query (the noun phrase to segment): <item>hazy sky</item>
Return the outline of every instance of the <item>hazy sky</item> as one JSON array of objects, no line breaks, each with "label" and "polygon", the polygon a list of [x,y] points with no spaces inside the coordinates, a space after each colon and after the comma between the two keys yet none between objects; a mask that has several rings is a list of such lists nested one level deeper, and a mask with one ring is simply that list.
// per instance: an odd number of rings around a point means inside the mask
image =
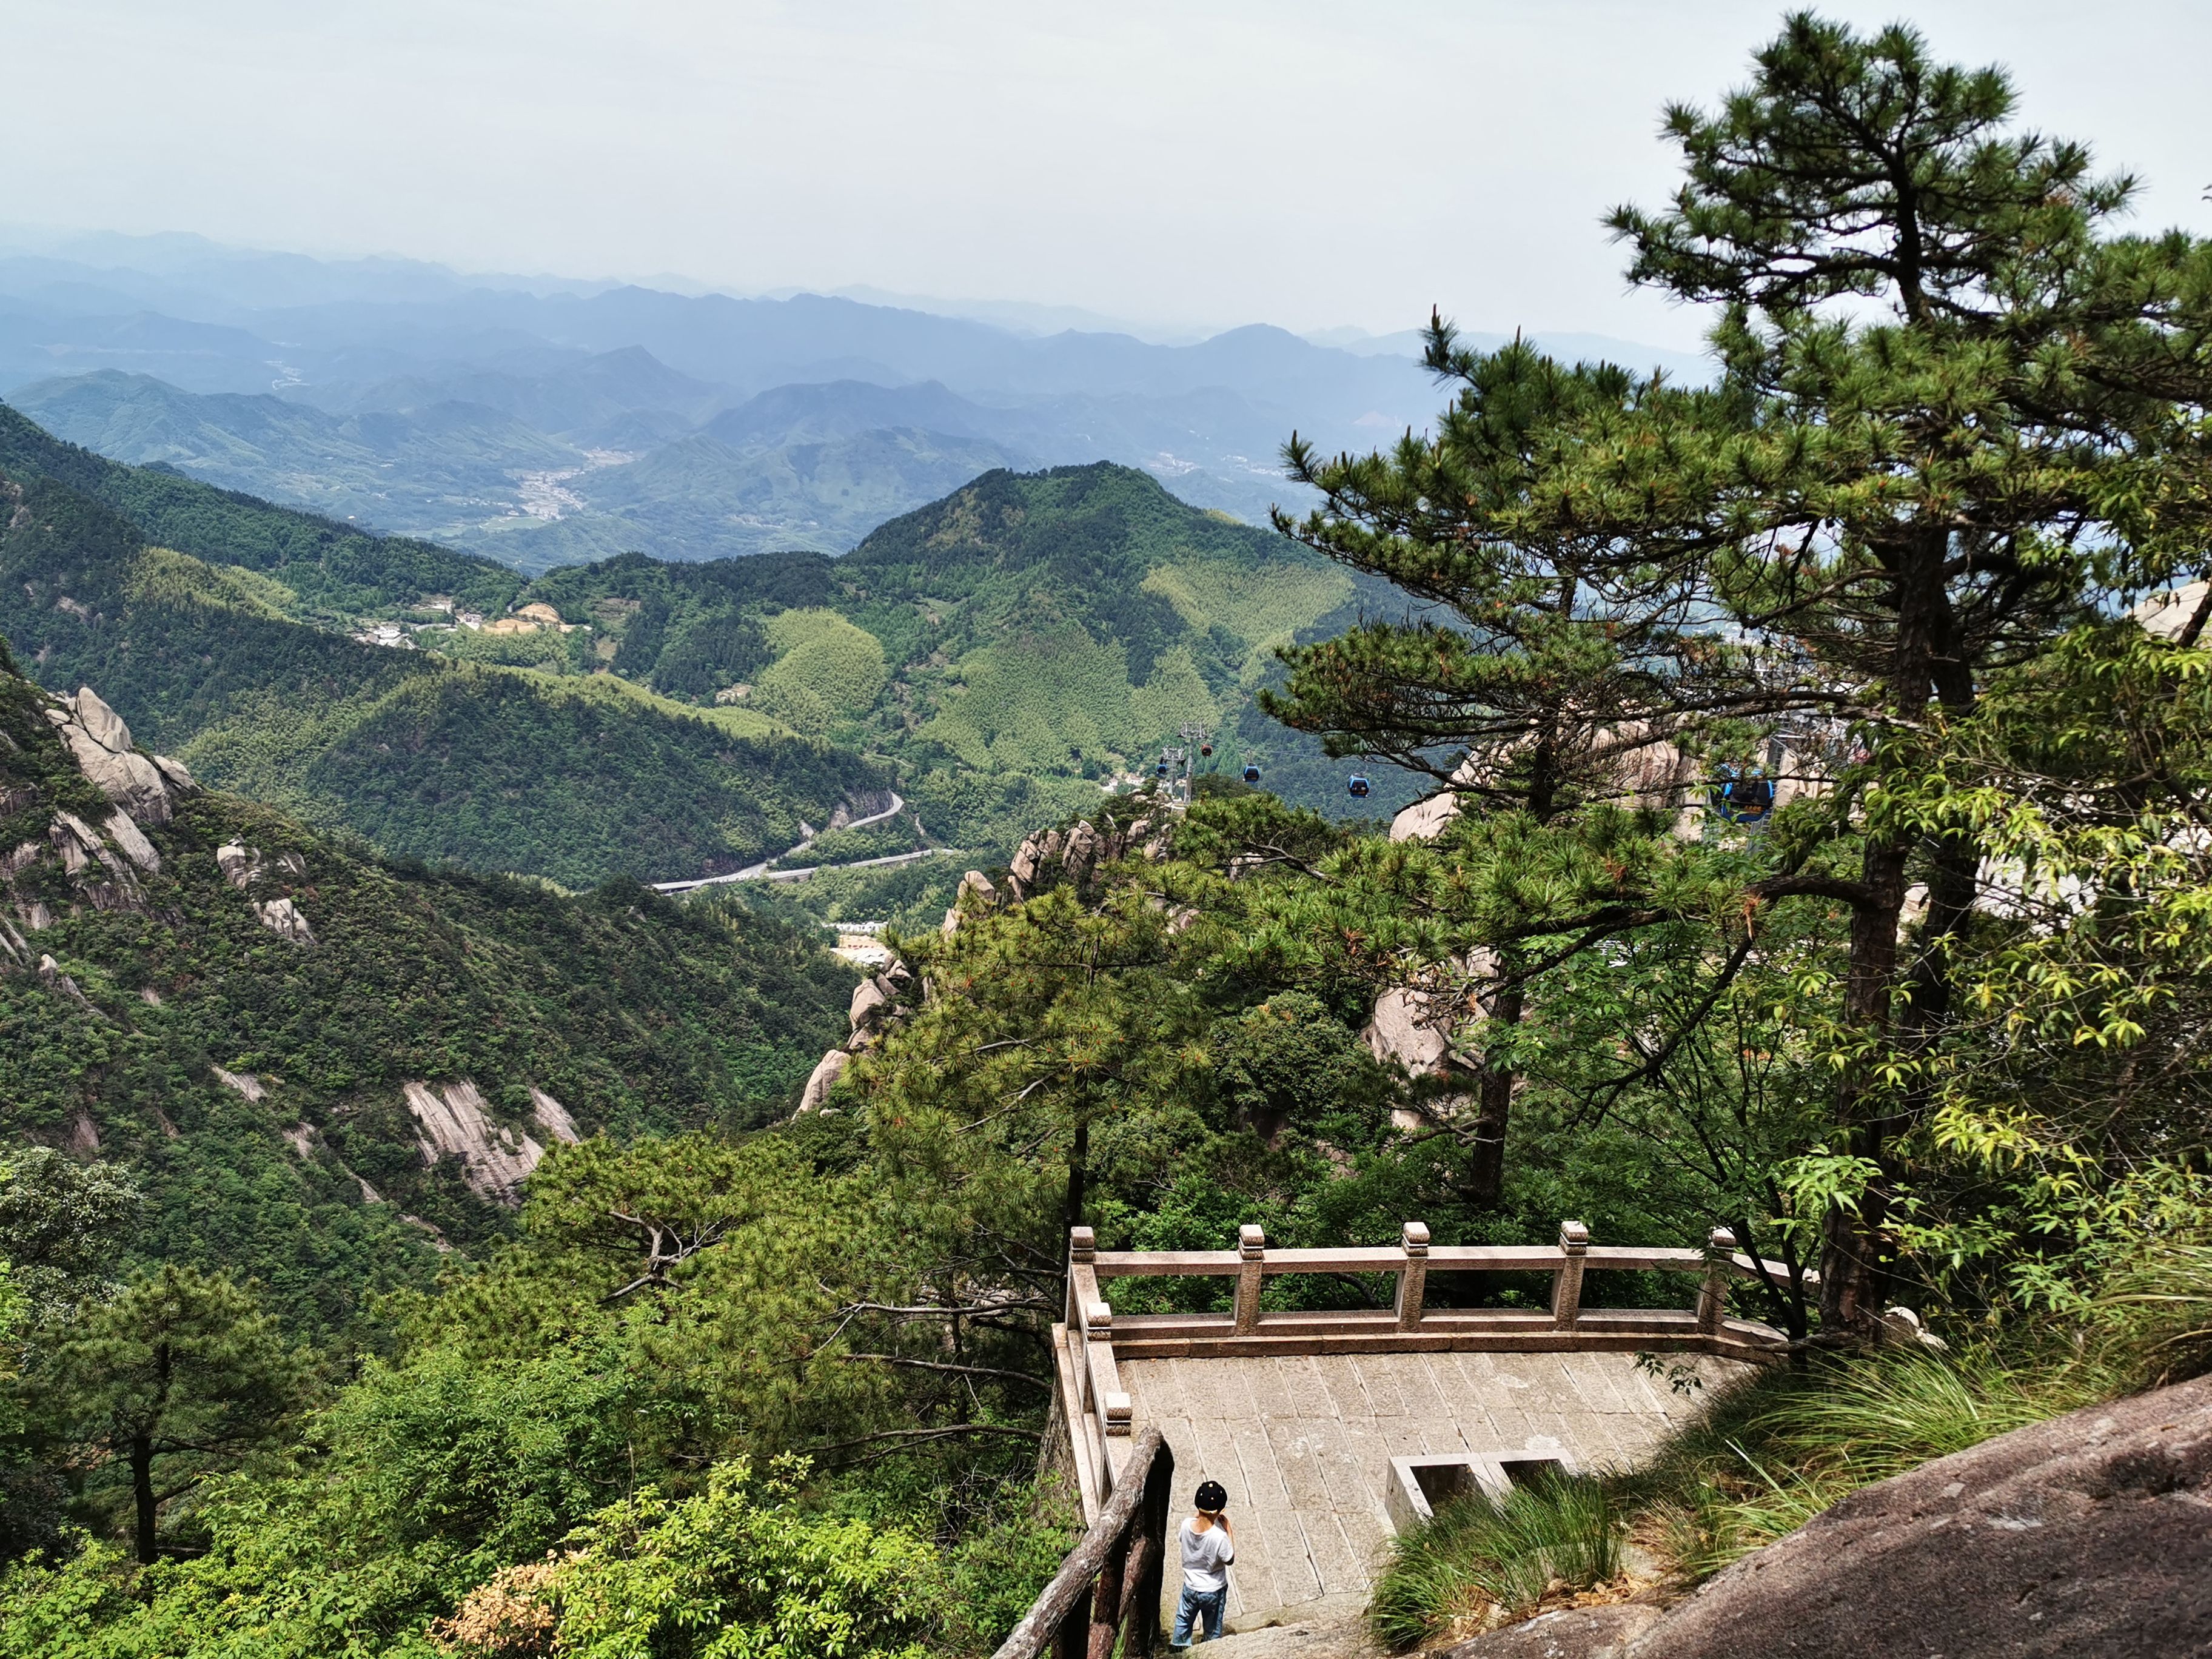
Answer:
[{"label": "hazy sky", "polygon": [[[1409,327],[1438,301],[1470,327],[1582,329],[1673,345],[1694,342],[1695,318],[1625,289],[1598,216],[1620,199],[1654,200],[1669,183],[1670,157],[1653,137],[1663,100],[1707,100],[1736,81],[1783,8],[1735,0],[1111,0],[1111,3],[688,0],[6,0],[0,219],[86,228],[196,231],[223,240],[328,254],[393,252],[476,268],[596,276],[677,272],[738,290],[864,283],[917,294],[1064,303],[1154,322]],[[1908,10],[1945,56],[2013,67],[2028,118],[2146,176],[2143,220],[2212,230],[2203,72],[2212,58],[2212,6],[2199,0],[1927,0]],[[1905,8],[1832,3],[1830,14],[1879,24]]]}]

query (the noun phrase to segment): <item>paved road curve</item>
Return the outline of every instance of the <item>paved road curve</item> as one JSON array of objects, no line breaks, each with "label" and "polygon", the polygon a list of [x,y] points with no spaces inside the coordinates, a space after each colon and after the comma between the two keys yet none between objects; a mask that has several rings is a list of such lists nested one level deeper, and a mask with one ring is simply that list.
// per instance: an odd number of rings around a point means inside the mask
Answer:
[{"label": "paved road curve", "polygon": [[[787,881],[802,878],[823,869],[860,868],[905,862],[934,854],[936,848],[858,861],[847,865],[810,867],[772,872],[769,867],[778,860],[804,851],[817,837],[811,834],[783,854],[728,874],[702,878],[651,884],[653,890],[666,894],[678,894],[712,885],[757,880]],[[906,808],[902,798],[891,792],[892,805],[881,812],[848,822],[842,830],[861,830],[889,820]]]}]

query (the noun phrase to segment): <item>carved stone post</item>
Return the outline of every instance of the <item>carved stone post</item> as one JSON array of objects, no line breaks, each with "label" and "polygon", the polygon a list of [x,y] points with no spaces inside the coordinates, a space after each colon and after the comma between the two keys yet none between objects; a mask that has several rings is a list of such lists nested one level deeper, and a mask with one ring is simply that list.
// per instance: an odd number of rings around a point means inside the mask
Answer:
[{"label": "carved stone post", "polygon": [[1729,1281],[1732,1269],[1731,1260],[1738,1243],[1731,1230],[1717,1227],[1710,1233],[1706,1249],[1706,1262],[1696,1310],[1697,1328],[1700,1334],[1709,1336],[1717,1334],[1726,1310]]},{"label": "carved stone post", "polygon": [[1237,1282],[1233,1329],[1237,1334],[1249,1334],[1255,1328],[1260,1311],[1265,1243],[1264,1230],[1257,1224],[1245,1224],[1239,1228],[1240,1265]]},{"label": "carved stone post", "polygon": [[1402,1228],[1402,1248],[1407,1259],[1399,1279],[1395,1308],[1397,1329],[1412,1332],[1419,1327],[1424,1313],[1425,1274],[1431,1234],[1425,1223],[1409,1220]]},{"label": "carved stone post", "polygon": [[1094,1266],[1096,1256],[1095,1230],[1088,1226],[1076,1226],[1070,1229],[1069,1272],[1067,1277],[1064,1322],[1071,1329],[1079,1328],[1081,1304],[1078,1297],[1078,1268]]},{"label": "carved stone post", "polygon": [[1585,1257],[1589,1246],[1589,1231],[1585,1224],[1577,1220],[1565,1220],[1559,1227],[1559,1245],[1563,1259],[1555,1274],[1552,1310],[1556,1329],[1571,1332],[1578,1322]]}]

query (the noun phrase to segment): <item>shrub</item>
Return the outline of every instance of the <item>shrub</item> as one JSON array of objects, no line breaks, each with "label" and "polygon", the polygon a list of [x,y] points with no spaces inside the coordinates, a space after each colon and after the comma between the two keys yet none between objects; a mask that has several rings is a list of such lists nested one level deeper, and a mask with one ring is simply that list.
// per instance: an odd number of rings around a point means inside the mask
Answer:
[{"label": "shrub", "polygon": [[924,1637],[936,1623],[936,1551],[902,1532],[800,1514],[793,1505],[797,1464],[757,1482],[746,1461],[719,1466],[703,1494],[672,1504],[648,1490],[601,1511],[561,1557],[505,1571],[470,1595],[453,1617],[434,1623],[431,1636],[447,1653],[489,1656],[557,1652],[585,1659],[868,1659],[869,1655],[922,1659]]}]

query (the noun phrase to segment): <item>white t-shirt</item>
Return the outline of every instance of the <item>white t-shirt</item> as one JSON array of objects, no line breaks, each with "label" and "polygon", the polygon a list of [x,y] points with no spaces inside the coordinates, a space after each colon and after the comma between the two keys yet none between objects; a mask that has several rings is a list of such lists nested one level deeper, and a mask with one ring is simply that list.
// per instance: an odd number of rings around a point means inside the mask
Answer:
[{"label": "white t-shirt", "polygon": [[1212,1593],[1224,1589],[1227,1582],[1226,1567],[1234,1561],[1234,1545],[1225,1528],[1217,1522],[1202,1533],[1196,1530],[1190,1517],[1186,1517],[1180,1526],[1179,1537],[1184,1587],[1202,1593]]}]

